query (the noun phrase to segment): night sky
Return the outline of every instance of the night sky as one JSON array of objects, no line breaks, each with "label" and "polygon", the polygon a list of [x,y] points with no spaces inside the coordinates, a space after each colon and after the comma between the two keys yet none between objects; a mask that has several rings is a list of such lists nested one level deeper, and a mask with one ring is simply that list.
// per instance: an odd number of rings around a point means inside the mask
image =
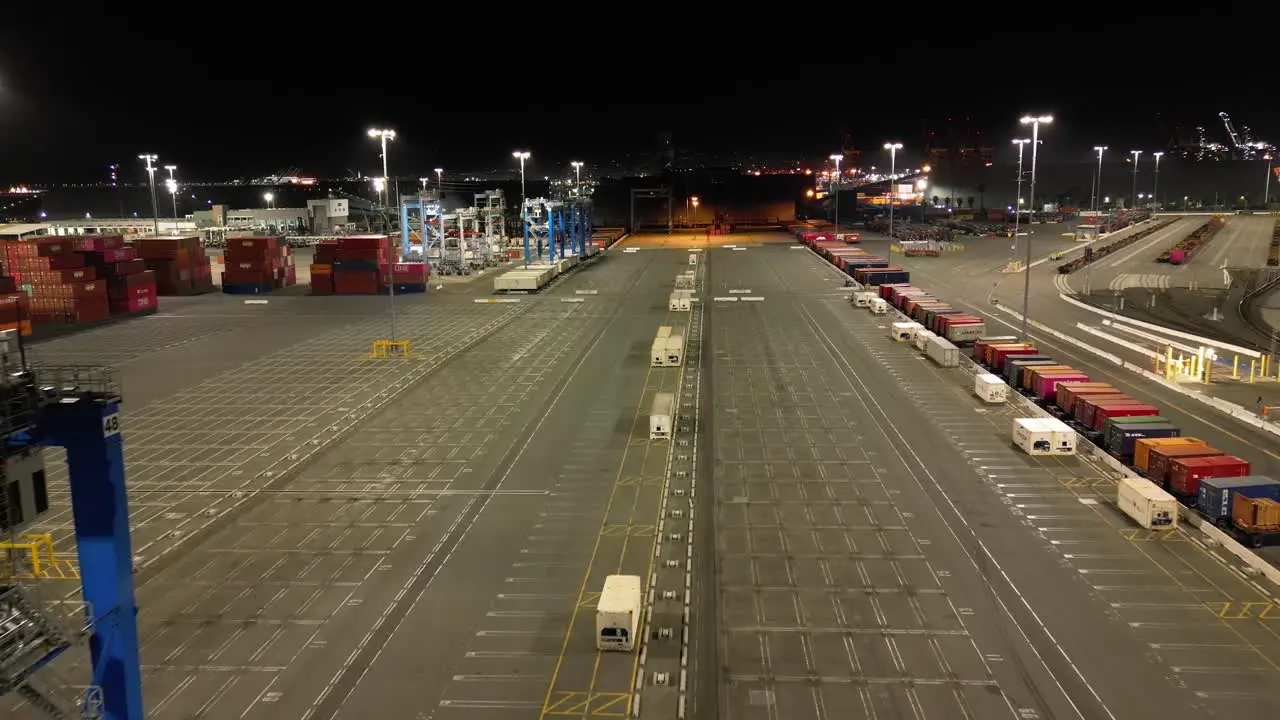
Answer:
[{"label": "night sky", "polygon": [[[1264,139],[1280,138],[1280,106],[1270,92],[1256,91],[1274,76],[1275,58],[1251,58],[1231,49],[1231,36],[1190,37],[1211,18],[1169,19],[1160,26],[1111,18],[1105,30],[1051,19],[1031,32],[1011,36],[984,19],[970,19],[973,8],[958,7],[901,30],[903,39],[888,47],[886,35],[869,44],[855,32],[824,42],[828,26],[816,9],[752,34],[719,18],[688,17],[677,34],[664,18],[649,30],[632,25],[633,16],[662,16],[661,4],[617,5],[624,18],[609,19],[596,4],[592,22],[565,20],[553,53],[535,33],[485,35],[482,13],[448,16],[437,34],[424,23],[411,44],[412,22],[357,17],[357,5],[337,5],[323,25],[275,7],[227,5],[182,6],[141,19],[78,10],[40,32],[51,17],[0,26],[0,182],[82,182],[102,179],[113,161],[140,177],[136,155],[152,151],[201,179],[259,175],[294,167],[318,175],[376,171],[376,149],[364,130],[376,124],[398,130],[391,172],[414,176],[437,166],[480,170],[508,166],[512,148],[528,148],[543,162],[589,161],[655,149],[660,132],[671,132],[678,146],[696,150],[792,151],[822,157],[841,146],[869,150],[892,138],[919,149],[926,125],[945,135],[947,118],[970,118],[952,127],[982,132],[987,146],[1006,147],[1023,111],[1052,112],[1057,117],[1052,144],[1088,155],[1093,144],[1155,148],[1168,144],[1171,124],[1205,125],[1215,139],[1226,140],[1215,114],[1225,109]],[[470,17],[468,36],[491,47],[483,53],[463,46],[459,23]],[[358,37],[376,32],[378,22],[386,23],[386,53]],[[641,58],[609,55],[611,48],[640,48]],[[277,24],[280,43],[259,36]],[[564,37],[586,37],[575,53]],[[307,4],[308,14],[327,14],[324,5]],[[850,15],[849,27],[871,17]],[[972,35],[954,28],[975,25]]]}]

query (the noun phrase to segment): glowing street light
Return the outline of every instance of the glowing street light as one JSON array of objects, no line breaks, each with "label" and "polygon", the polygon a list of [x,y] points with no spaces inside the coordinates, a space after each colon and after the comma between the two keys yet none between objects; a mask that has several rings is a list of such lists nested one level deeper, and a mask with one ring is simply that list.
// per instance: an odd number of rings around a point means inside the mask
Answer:
[{"label": "glowing street light", "polygon": [[137,157],[146,163],[146,167],[151,195],[153,214],[153,230],[155,235],[159,236],[158,225],[158,202],[156,193],[155,176],[156,169],[154,164],[158,159],[158,155],[152,154],[142,154]]},{"label": "glowing street light", "polygon": [[270,192],[263,193],[263,198],[266,203],[269,209],[273,208],[273,203],[275,198],[274,193]]},{"label": "glowing street light", "polygon": [[696,217],[697,209],[700,203],[700,198],[697,196],[690,197],[690,201],[692,208],[692,224],[696,226]]},{"label": "glowing street light", "polygon": [[[396,131],[389,129],[384,129],[372,128],[367,131],[368,136],[373,139],[380,141],[381,151],[381,157],[383,169],[383,179],[384,191],[389,178],[388,167],[387,145],[388,141],[393,141],[396,137]],[[384,205],[389,204],[384,194]]]},{"label": "glowing street light", "polygon": [[422,190],[424,193],[427,189],[427,184],[430,178],[424,177],[419,178],[419,179],[422,186]]},{"label": "glowing street light", "polygon": [[[1038,137],[1040,125],[1053,123],[1053,115],[1046,115],[1036,116],[1025,116],[1020,119],[1020,124],[1032,126],[1032,157],[1030,187],[1030,219],[1034,221],[1035,205],[1035,188],[1037,177],[1037,163],[1039,139]],[[1028,233],[1027,243],[1026,264],[1024,271],[1024,287],[1022,335],[1025,342],[1029,336],[1027,328],[1029,313],[1029,290],[1031,270],[1031,237]]]},{"label": "glowing street light", "polygon": [[1106,146],[1094,146],[1094,150],[1097,154],[1098,162],[1094,188],[1092,208],[1096,212],[1098,209],[1098,201],[1101,196],[1102,162],[1104,152],[1109,148]]},{"label": "glowing street light", "polygon": [[443,188],[442,185],[442,175],[445,169],[438,167],[434,169],[437,179],[437,190],[442,193]]},{"label": "glowing street light", "polygon": [[581,169],[584,163],[580,161],[571,161],[571,165],[575,171],[575,178],[578,196],[581,197]]},{"label": "glowing street light", "polygon": [[892,143],[886,142],[882,147],[890,152],[891,165],[888,182],[889,182],[889,233],[890,243],[886,258],[887,260],[891,259],[894,227],[894,208],[893,185],[893,178],[896,166],[896,152],[904,147],[901,143]]}]

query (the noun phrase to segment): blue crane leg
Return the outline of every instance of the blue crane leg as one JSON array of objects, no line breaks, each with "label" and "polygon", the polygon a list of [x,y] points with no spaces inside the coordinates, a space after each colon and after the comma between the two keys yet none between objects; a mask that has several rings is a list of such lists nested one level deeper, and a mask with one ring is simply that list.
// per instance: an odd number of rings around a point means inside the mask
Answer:
[{"label": "blue crane leg", "polygon": [[82,401],[46,406],[42,424],[49,442],[66,448],[75,530],[84,598],[94,619],[90,644],[94,684],[102,689],[105,720],[144,720],[129,518],[122,444],[118,423],[119,402]]}]

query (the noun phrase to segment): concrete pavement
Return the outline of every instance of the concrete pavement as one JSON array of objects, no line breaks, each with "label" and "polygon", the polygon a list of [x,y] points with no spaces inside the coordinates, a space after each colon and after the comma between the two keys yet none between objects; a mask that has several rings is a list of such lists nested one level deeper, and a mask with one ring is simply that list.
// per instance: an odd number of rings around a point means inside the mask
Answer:
[{"label": "concrete pavement", "polygon": [[[1280,696],[1271,684],[1280,672],[1280,635],[1257,615],[1248,627],[1220,618],[1221,603],[1256,598],[1269,613],[1272,601],[1191,542],[1162,542],[1132,526],[1104,501],[1115,488],[1100,469],[1077,458],[1036,462],[1009,447],[1009,409],[978,407],[961,371],[939,369],[904,345],[890,341],[884,321],[849,306],[834,274],[811,254],[766,247],[739,253],[712,251],[707,264],[711,286],[748,286],[765,301],[709,307],[717,521],[723,716],[736,718],[885,716],[962,717],[1199,717],[1210,707],[1223,712],[1275,712]],[[1241,671],[1255,665],[1266,668],[1264,679]]]}]

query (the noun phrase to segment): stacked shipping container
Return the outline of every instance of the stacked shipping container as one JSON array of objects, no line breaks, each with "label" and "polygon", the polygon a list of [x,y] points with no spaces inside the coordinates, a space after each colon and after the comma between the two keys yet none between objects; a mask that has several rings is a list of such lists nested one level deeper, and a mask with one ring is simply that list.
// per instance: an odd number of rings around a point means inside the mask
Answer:
[{"label": "stacked shipping container", "polygon": [[4,291],[0,322],[11,329],[15,326],[30,334],[33,324],[81,324],[101,321],[113,315],[150,313],[157,308],[155,276],[137,259],[135,249],[125,246],[123,236],[78,236],[74,237],[48,237],[27,241],[13,241],[5,244],[6,265],[12,277],[0,287]]},{"label": "stacked shipping container", "polygon": [[222,292],[230,294],[257,294],[296,285],[296,267],[290,246],[279,236],[254,236],[228,239],[224,257],[224,271],[222,275]]},{"label": "stacked shipping container", "polygon": [[198,236],[157,236],[132,240],[132,245],[136,250],[138,256],[154,274],[158,294],[162,296],[183,296],[207,293],[214,290],[211,263]]},{"label": "stacked shipping container", "polygon": [[311,270],[311,292],[315,295],[348,294],[380,294],[393,288],[396,293],[425,293],[430,275],[430,265],[423,262],[400,262],[392,237],[383,235],[347,236],[345,238],[316,245],[315,257]]}]

